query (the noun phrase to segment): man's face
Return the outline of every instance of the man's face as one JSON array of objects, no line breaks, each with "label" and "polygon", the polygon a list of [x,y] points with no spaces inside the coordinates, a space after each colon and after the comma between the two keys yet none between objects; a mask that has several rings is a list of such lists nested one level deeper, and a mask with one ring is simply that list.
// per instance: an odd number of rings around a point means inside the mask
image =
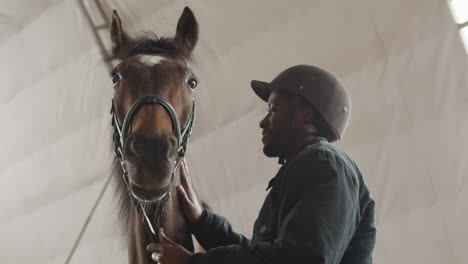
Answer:
[{"label": "man's face", "polygon": [[283,153],[287,145],[288,128],[290,127],[289,112],[289,98],[285,95],[274,91],[271,94],[268,101],[268,112],[267,114],[260,123],[260,128],[262,128],[262,141],[264,145],[263,150],[264,154],[269,157],[276,157]]}]

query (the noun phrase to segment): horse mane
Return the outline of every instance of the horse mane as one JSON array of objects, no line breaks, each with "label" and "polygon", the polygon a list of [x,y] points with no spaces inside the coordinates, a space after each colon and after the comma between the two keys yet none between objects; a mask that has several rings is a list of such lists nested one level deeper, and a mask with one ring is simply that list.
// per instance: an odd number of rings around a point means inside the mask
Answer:
[{"label": "horse mane", "polygon": [[[130,205],[130,200],[128,191],[127,186],[124,181],[122,177],[122,170],[118,159],[114,157],[113,162],[113,167],[112,174],[115,181],[116,186],[114,195],[117,199],[119,214],[118,212],[119,218],[119,222],[122,228],[123,234],[128,234],[128,224]],[[112,147],[113,149],[113,142]]]},{"label": "horse mane", "polygon": [[155,33],[151,32],[147,32],[133,39],[129,39],[125,45],[115,54],[110,54],[109,58],[112,60],[115,59],[124,59],[132,56],[141,54],[156,55],[164,55],[170,57],[170,58],[185,57],[183,49],[174,41],[174,38],[158,37]]}]

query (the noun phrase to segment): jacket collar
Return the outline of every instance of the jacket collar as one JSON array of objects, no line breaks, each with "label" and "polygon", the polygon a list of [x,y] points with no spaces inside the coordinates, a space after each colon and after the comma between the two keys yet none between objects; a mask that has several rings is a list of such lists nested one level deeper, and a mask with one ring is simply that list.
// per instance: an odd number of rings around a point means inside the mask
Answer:
[{"label": "jacket collar", "polygon": [[293,161],[294,161],[296,157],[300,156],[303,152],[305,152],[308,147],[315,144],[323,142],[328,142],[328,140],[324,137],[316,137],[308,141],[304,144],[302,148],[294,158],[287,162],[283,164],[277,174],[269,181],[268,186],[266,190],[267,191],[273,186],[278,176],[281,172],[283,170]]}]

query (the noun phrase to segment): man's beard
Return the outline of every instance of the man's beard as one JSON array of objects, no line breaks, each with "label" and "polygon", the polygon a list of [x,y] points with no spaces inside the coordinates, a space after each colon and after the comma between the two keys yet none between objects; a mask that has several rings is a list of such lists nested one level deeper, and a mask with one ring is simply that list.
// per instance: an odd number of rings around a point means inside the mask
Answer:
[{"label": "man's beard", "polygon": [[286,155],[289,148],[291,144],[293,139],[298,136],[308,134],[316,134],[317,130],[315,126],[311,125],[306,125],[302,127],[291,127],[285,126],[282,128],[277,130],[276,133],[271,134],[271,139],[269,143],[264,146],[263,150],[264,154],[268,157],[283,157]]},{"label": "man's beard", "polygon": [[285,155],[286,150],[289,143],[290,138],[292,134],[290,133],[292,132],[290,128],[283,128],[272,134],[271,135],[271,139],[269,143],[265,145],[264,146],[263,150],[264,154],[268,157],[277,157]]},{"label": "man's beard", "polygon": [[270,143],[266,145],[264,145],[263,151],[266,156],[269,157],[277,157],[281,154],[282,144],[276,140],[272,137],[272,139]]}]

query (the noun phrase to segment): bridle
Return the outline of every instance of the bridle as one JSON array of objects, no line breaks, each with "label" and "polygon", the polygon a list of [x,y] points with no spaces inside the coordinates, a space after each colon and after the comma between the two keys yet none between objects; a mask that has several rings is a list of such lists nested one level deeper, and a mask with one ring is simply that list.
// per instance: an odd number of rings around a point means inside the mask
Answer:
[{"label": "bridle", "polygon": [[[173,168],[170,182],[172,182],[181,162],[185,155],[188,143],[194,123],[196,115],[195,101],[192,99],[192,106],[190,115],[186,124],[181,132],[180,124],[176,113],[170,102],[159,96],[143,96],[134,102],[126,114],[122,126],[119,121],[115,105],[113,99],[110,113],[112,117],[112,130],[114,146],[114,151],[115,155],[119,160],[123,174],[123,179],[126,184],[129,195],[141,217],[143,217],[145,227],[148,233],[154,242],[159,241],[158,235],[151,222],[140,200],[136,198],[131,189],[126,168],[127,161],[124,154],[124,143],[127,138],[129,129],[133,119],[139,110],[146,105],[160,105],[166,112],[169,116],[172,124],[172,130],[177,139],[178,147],[178,154]],[[190,66],[186,60],[182,58],[189,69],[191,81],[195,80],[195,86],[199,82],[190,70]],[[170,193],[170,183],[164,191],[164,195],[161,201]],[[186,82],[187,88],[192,89],[196,88],[190,85],[186,78]],[[159,215],[157,221],[159,228],[159,217],[162,215]]]}]

